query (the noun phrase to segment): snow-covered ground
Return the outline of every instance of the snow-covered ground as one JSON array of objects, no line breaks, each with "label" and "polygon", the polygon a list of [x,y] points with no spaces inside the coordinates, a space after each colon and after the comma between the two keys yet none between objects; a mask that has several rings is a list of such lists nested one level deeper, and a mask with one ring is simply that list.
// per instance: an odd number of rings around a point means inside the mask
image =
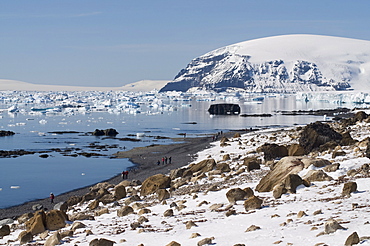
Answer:
[{"label": "snow-covered ground", "polygon": [[20,81],[12,80],[0,79],[0,91],[8,90],[21,91],[118,91],[116,90],[125,91],[130,91],[134,92],[141,91],[147,91],[158,90],[164,86],[168,81],[164,80],[144,80],[132,83],[119,87],[103,87],[105,86],[97,87],[70,86],[62,85],[52,85],[34,84]]},{"label": "snow-covered ground", "polygon": [[[240,137],[228,139],[228,146],[220,147],[220,141],[215,141],[212,147],[199,152],[195,163],[211,157],[218,162],[227,162],[233,171],[220,175],[207,173],[204,177],[183,186],[172,192],[171,197],[160,203],[155,195],[149,195],[141,201],[129,204],[134,208],[135,213],[122,217],[117,216],[117,210],[124,205],[126,198],[119,200],[120,206],[100,204],[101,208],[107,207],[109,212],[95,217],[95,220],[80,220],[87,227],[74,230],[73,236],[62,238],[62,245],[88,245],[93,239],[104,238],[113,241],[118,245],[167,245],[174,240],[181,245],[203,245],[197,243],[205,238],[214,238],[211,245],[249,245],[343,245],[349,235],[355,232],[362,238],[361,245],[370,245],[370,240],[365,237],[370,237],[370,180],[369,175],[358,174],[347,178],[357,183],[357,190],[348,199],[341,196],[343,185],[338,179],[352,169],[357,169],[370,161],[364,154],[366,146],[362,144],[340,147],[347,154],[332,158],[332,151],[327,151],[310,156],[322,158],[341,165],[337,171],[328,173],[335,180],[322,182],[312,182],[311,187],[299,186],[296,194],[285,194],[279,199],[275,199],[271,192],[259,193],[255,191],[255,195],[264,200],[261,209],[246,211],[241,200],[234,205],[230,204],[226,197],[226,192],[232,188],[255,188],[261,178],[269,168],[265,166],[260,170],[254,170],[250,172],[242,171],[243,158],[255,156],[262,159],[264,154],[256,152],[257,147],[265,143],[289,144],[298,142],[298,131],[293,128],[278,131],[274,130],[267,130],[245,134]],[[370,136],[370,124],[362,122],[350,127],[351,136],[360,142]],[[0,245],[18,245],[17,235],[25,229],[14,222],[12,233],[0,239]],[[320,235],[324,230],[325,223],[334,218],[344,229],[340,229],[333,233]],[[88,202],[68,210],[69,215],[79,212],[87,212],[93,215],[94,211],[89,211]],[[132,229],[130,225],[138,220],[143,215],[148,221],[142,223],[140,227]],[[164,217],[164,212],[170,208],[174,209],[174,216]],[[34,244],[46,242],[38,236],[34,236]],[[144,207],[149,209],[144,215],[137,214]],[[65,231],[71,229],[72,222],[60,230]],[[225,154],[230,154],[231,160],[222,161]],[[305,215],[301,217],[297,216],[300,211],[304,211]],[[186,229],[190,221],[196,224]],[[212,185],[217,185],[218,188],[209,190]],[[247,231],[253,225],[258,229]],[[303,170],[300,175],[304,175],[308,170]]]}]

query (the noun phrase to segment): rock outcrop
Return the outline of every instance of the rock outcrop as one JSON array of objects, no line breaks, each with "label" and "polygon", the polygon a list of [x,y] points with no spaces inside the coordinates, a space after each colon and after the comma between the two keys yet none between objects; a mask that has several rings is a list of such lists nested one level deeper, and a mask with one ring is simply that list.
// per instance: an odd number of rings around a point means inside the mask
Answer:
[{"label": "rock outcrop", "polygon": [[262,178],[256,188],[256,191],[263,192],[267,192],[272,191],[273,188],[277,185],[282,183],[289,174],[296,174],[304,169],[304,163],[300,160],[303,158],[291,157],[285,157],[280,160],[268,174]]},{"label": "rock outcrop", "polygon": [[320,122],[316,122],[308,125],[304,127],[300,136],[299,143],[305,150],[307,154],[308,153],[315,149],[317,149],[327,143],[332,142],[336,145],[338,145],[342,139],[342,135],[331,128],[328,124],[324,124]]}]

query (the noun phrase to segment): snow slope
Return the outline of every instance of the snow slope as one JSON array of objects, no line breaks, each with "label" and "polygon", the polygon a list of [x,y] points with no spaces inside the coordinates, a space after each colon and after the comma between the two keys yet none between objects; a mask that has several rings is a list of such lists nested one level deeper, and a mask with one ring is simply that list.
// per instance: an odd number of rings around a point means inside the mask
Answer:
[{"label": "snow slope", "polygon": [[35,84],[13,80],[0,79],[0,90],[4,91],[5,90],[15,90],[20,91],[18,90],[31,91],[108,91],[112,90],[115,91],[119,90],[128,91],[151,91],[155,89],[158,90],[164,86],[168,81],[162,80],[144,80],[122,86],[123,87],[91,87],[75,86],[53,85],[49,85]]},{"label": "snow slope", "polygon": [[283,35],[252,40],[234,44],[210,52],[195,59],[174,78],[173,82],[164,87],[161,91],[174,90],[187,90],[192,87],[201,87],[207,89],[212,89],[226,87],[236,87],[258,92],[290,92],[301,91],[342,90],[350,87],[352,89],[370,90],[370,41],[318,35]]}]

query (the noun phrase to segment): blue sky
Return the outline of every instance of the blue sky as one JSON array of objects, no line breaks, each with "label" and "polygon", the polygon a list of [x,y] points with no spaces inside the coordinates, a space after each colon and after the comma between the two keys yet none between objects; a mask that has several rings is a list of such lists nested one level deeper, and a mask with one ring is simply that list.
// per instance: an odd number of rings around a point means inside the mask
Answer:
[{"label": "blue sky", "polygon": [[217,48],[243,41],[264,37],[288,34],[314,34],[336,36],[370,40],[370,0],[347,1],[339,0],[279,1],[275,0],[230,0],[226,1],[208,0],[103,0],[99,1],[89,0],[62,0],[58,1],[48,0],[8,0],[0,2],[0,79],[10,79],[39,84],[77,85],[84,86],[119,86],[145,79],[162,80],[170,80],[194,58]]}]

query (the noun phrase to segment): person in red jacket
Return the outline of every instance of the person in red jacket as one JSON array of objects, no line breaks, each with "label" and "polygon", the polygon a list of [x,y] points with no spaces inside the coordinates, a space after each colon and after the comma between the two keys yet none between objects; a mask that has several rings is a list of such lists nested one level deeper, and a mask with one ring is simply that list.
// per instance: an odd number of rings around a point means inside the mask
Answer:
[{"label": "person in red jacket", "polygon": [[55,197],[53,193],[50,193],[50,199],[51,203],[54,203],[54,199]]}]

